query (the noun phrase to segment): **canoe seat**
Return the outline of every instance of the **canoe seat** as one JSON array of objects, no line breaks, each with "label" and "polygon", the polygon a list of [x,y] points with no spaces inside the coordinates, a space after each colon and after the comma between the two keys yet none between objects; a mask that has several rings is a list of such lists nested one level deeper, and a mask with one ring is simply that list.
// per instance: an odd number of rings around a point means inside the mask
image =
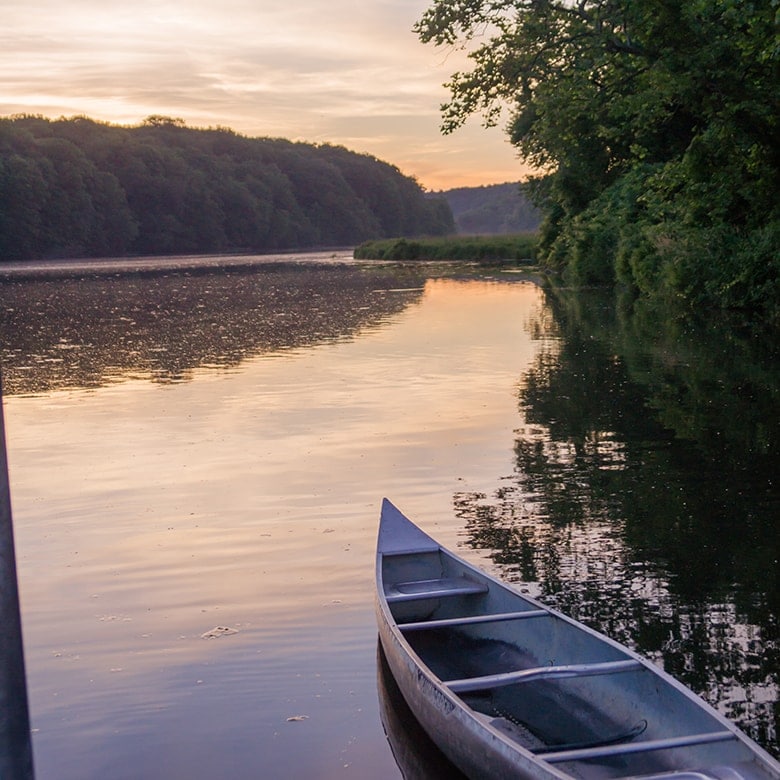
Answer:
[{"label": "canoe seat", "polygon": [[385,595],[388,603],[415,601],[427,599],[435,599],[465,595],[486,593],[488,589],[487,585],[464,577],[457,577],[453,578],[443,578],[395,583],[385,587]]},{"label": "canoe seat", "polygon": [[583,664],[535,667],[516,671],[443,682],[454,693],[460,693],[487,690],[522,683],[543,680],[592,676],[632,671],[644,668],[640,661],[632,659],[614,661]]},{"label": "canoe seat", "polygon": [[549,610],[534,609],[515,612],[500,613],[423,621],[397,624],[399,628],[403,633],[421,630],[428,630],[440,628],[458,627],[477,624],[510,621],[550,616]]}]

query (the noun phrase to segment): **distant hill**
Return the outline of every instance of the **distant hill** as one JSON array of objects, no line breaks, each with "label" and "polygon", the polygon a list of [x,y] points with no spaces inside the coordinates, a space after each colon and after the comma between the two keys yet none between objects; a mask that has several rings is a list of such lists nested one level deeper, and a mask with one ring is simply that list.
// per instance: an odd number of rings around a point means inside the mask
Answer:
[{"label": "distant hill", "polygon": [[452,211],[458,233],[465,234],[504,234],[538,230],[541,218],[540,213],[521,192],[520,183],[505,183],[478,187],[464,187],[436,193],[446,199]]},{"label": "distant hill", "polygon": [[136,127],[110,125],[82,117],[53,120],[38,116],[0,117],[0,261],[46,258],[270,251],[316,247],[350,246],[374,238],[449,234],[454,231],[453,217],[444,198],[429,198],[416,181],[384,161],[337,146],[295,143],[282,139],[244,137],[226,128],[204,129],[187,128],[182,120],[154,115]]}]

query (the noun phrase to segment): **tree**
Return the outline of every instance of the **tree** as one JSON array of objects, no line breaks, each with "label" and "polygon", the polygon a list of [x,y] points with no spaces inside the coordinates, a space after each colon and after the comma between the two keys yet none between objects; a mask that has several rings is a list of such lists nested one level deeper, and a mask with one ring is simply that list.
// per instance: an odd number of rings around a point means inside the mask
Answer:
[{"label": "tree", "polygon": [[[780,210],[774,191],[780,165],[778,143],[780,118],[778,8],[777,0],[579,0],[436,0],[414,28],[423,42],[467,48],[474,67],[470,72],[456,72],[448,85],[452,98],[443,107],[443,132],[453,132],[472,114],[481,113],[486,124],[497,124],[504,109],[509,109],[508,135],[525,159],[545,172],[535,180],[536,197],[546,214],[542,238],[542,256],[550,266],[577,281],[624,282],[645,293],[672,292],[694,302],[757,306],[773,317],[780,314],[777,247],[780,236]],[[604,262],[603,251],[611,252],[610,262]]]},{"label": "tree", "polygon": [[340,148],[263,138],[246,138],[224,128],[203,130],[186,127],[181,120],[155,115],[135,128],[113,126],[81,117],[51,121],[39,116],[0,118],[0,260],[48,257],[270,250],[354,244],[392,232],[397,235],[448,232],[453,220],[446,204],[429,200],[418,183],[387,163]]},{"label": "tree", "polygon": [[42,220],[41,203],[46,199],[47,193],[46,183],[36,162],[15,154],[0,159],[0,257],[12,260],[24,259],[38,254],[40,250],[40,233]]},{"label": "tree", "polygon": [[155,114],[147,117],[143,122],[144,126],[161,128],[159,127],[169,127],[181,128],[185,127],[185,121],[181,118],[177,118]]}]

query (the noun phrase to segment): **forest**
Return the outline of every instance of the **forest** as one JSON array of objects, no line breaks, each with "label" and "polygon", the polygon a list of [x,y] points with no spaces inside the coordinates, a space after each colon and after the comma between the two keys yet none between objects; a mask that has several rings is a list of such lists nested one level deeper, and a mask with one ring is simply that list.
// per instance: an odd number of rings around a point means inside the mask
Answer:
[{"label": "forest", "polygon": [[537,230],[541,219],[538,209],[531,203],[524,190],[524,185],[520,182],[508,182],[506,183],[473,187],[459,187],[437,193],[446,199],[452,211],[458,233],[469,235],[499,235],[520,233]]},{"label": "forest", "polygon": [[738,309],[766,322],[780,323],[780,199],[776,196],[780,174],[780,11],[776,0],[649,0],[639,3],[628,0],[435,0],[414,27],[421,40],[447,50],[466,49],[471,69],[454,73],[449,81],[450,99],[442,108],[442,131],[449,134],[476,113],[488,127],[506,120],[506,132],[521,157],[540,171],[530,184],[534,202],[542,209],[539,261],[570,285],[618,285],[639,295],[685,301],[689,307]]},{"label": "forest", "polygon": [[154,115],[135,127],[111,125],[82,117],[55,120],[27,115],[0,119],[0,261],[48,258],[286,250],[303,248],[349,246],[368,239],[395,236],[441,235],[455,231],[451,210],[444,199],[426,194],[417,182],[386,162],[333,145],[315,145],[268,138],[248,138],[226,128],[200,129],[186,127],[182,120]]}]

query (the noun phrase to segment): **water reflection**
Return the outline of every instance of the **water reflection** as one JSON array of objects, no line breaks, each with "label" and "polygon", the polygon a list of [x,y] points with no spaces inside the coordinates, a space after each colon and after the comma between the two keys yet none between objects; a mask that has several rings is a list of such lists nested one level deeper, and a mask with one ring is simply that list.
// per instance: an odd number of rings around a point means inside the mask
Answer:
[{"label": "water reflection", "polygon": [[391,672],[380,642],[377,646],[377,685],[381,720],[394,757],[405,780],[461,780],[466,778],[446,757],[432,741],[414,715],[405,700]]},{"label": "water reflection", "polygon": [[302,273],[300,264],[277,262],[251,267],[219,268],[204,266],[89,275],[29,279],[7,278],[0,283],[0,353],[6,394],[40,393],[63,388],[93,388],[121,378],[141,377],[164,383],[187,380],[198,367],[232,368],[250,356],[352,338],[359,331],[395,314],[421,298],[421,277],[411,269],[399,287],[399,274],[380,267],[369,270],[360,266],[308,263]]},{"label": "water reflection", "polygon": [[457,514],[466,521],[470,546],[486,549],[503,573],[559,608],[648,655],[715,705],[777,755],[779,612],[777,521],[780,498],[776,478],[780,465],[780,380],[774,346],[741,339],[734,329],[707,324],[697,328],[644,309],[627,315],[596,295],[575,300],[549,297],[550,310],[530,324],[542,347],[521,383],[520,404],[526,420],[515,441],[516,471],[494,495],[466,491],[455,497]]},{"label": "water reflection", "polygon": [[[181,267],[160,273],[0,283],[2,353],[10,450],[37,767],[39,777],[215,777],[398,777],[376,716],[376,636],[370,587],[378,500],[385,493],[434,526],[441,541],[453,547],[466,519],[470,541],[500,564],[502,573],[658,659],[775,749],[777,572],[775,542],[778,395],[772,364],[732,335],[701,356],[695,337],[620,317],[598,305],[580,312],[552,299],[543,304],[537,287],[517,283],[426,281],[431,269],[278,264],[213,273]],[[239,628],[239,634],[211,641],[199,638],[216,624]],[[118,382],[95,392],[54,394],[45,391]],[[459,520],[448,509],[456,489]],[[513,397],[520,379],[522,409]]]},{"label": "water reflection", "polygon": [[[79,377],[61,377],[42,362],[39,386],[71,387],[85,378],[113,383],[90,392],[23,392],[5,399],[37,776],[59,780],[192,777],[273,778],[399,777],[379,719],[376,689],[376,627],[371,593],[378,502],[383,493],[399,497],[414,516],[439,518],[443,539],[454,543],[459,527],[449,508],[453,491],[463,485],[491,486],[512,467],[511,435],[519,420],[514,385],[537,349],[522,327],[528,309],[539,305],[540,291],[532,284],[428,279],[420,292],[420,270],[394,269],[392,277],[358,268],[312,269],[299,265],[289,280],[290,301],[322,294],[328,312],[371,306],[345,315],[358,329],[327,332],[318,343],[306,328],[311,321],[331,327],[324,314],[298,322],[272,352],[263,352],[266,319],[260,316],[236,338],[214,342],[262,350],[230,370],[190,369],[193,381],[171,381],[164,354],[148,351],[161,371],[157,385],[133,363],[123,375],[122,328],[96,306],[99,328],[83,317],[88,339],[71,322],[82,315],[70,307],[59,327],[101,356],[101,364]],[[191,275],[146,276],[147,296],[124,277],[85,282],[90,291],[117,289],[115,314],[146,305],[160,288],[219,285],[209,274]],[[209,334],[196,332],[182,347],[170,334],[172,316],[149,316],[148,341],[182,351],[182,365],[193,366]],[[52,350],[59,339],[53,326],[39,319],[3,347],[19,349],[22,339]],[[269,268],[255,279],[236,273],[228,283],[244,279],[257,292],[278,286],[287,269]],[[246,317],[219,309],[206,295],[205,304],[237,328]],[[215,640],[201,638],[218,625],[239,631]],[[177,305],[174,317],[197,324],[202,318]],[[96,296],[66,294],[84,308]],[[52,335],[29,341],[36,323]],[[314,347],[294,347],[298,332]],[[253,312],[236,293],[236,305]],[[321,269],[322,287],[311,289]],[[215,354],[214,365],[231,365]]]}]

